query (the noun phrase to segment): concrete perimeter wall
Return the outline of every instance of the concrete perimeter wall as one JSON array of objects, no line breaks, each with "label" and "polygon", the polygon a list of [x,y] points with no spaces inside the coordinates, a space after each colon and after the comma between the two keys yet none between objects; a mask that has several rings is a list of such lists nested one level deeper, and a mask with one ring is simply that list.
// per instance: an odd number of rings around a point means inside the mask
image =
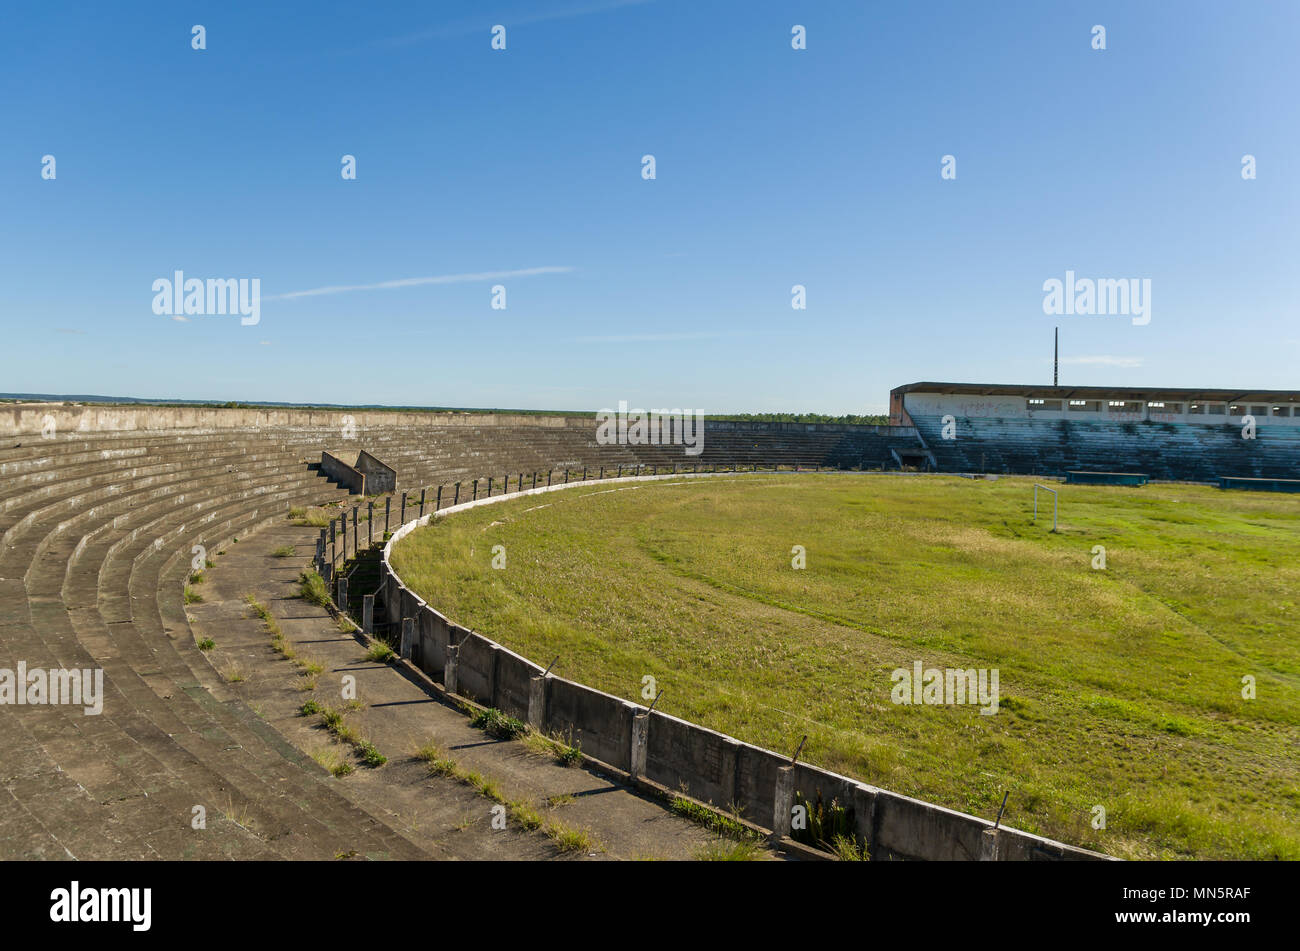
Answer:
[{"label": "concrete perimeter wall", "polygon": [[[578,416],[466,412],[411,412],[338,409],[282,409],[202,407],[170,407],[123,404],[73,405],[61,403],[18,403],[0,405],[0,438],[15,436],[40,436],[50,417],[59,435],[123,432],[242,430],[262,431],[278,428],[342,428],[345,424],[358,430],[393,428],[499,427],[578,428],[595,433],[595,414]],[[773,433],[814,432],[876,433],[881,435],[914,434],[914,430],[906,427],[812,423],[728,421],[706,421],[706,430]]]},{"label": "concrete perimeter wall", "polygon": [[[402,647],[404,656],[453,692],[527,722],[534,728],[579,744],[584,755],[672,791],[684,789],[691,797],[724,808],[737,804],[745,818],[764,829],[788,835],[793,793],[829,804],[833,798],[850,810],[858,838],[868,849],[872,860],[1103,860],[1109,857],[1006,827],[994,832],[986,820],[884,790],[802,762],[791,768],[787,757],[657,711],[647,714],[646,707],[551,674],[543,675],[543,667],[455,623],[407,589],[389,564],[393,546],[432,518],[525,495],[576,488],[578,483],[544,488],[457,505],[402,525],[383,548],[380,592],[391,620],[414,619],[414,637]],[[711,477],[674,475],[605,480],[627,482]]]},{"label": "concrete perimeter wall", "polygon": [[579,417],[453,412],[396,412],[386,411],[229,408],[217,407],[160,407],[129,405],[68,405],[61,403],[25,403],[0,406],[0,437],[41,434],[48,415],[53,419],[58,434],[191,430],[267,430],[277,428],[312,428],[343,429],[345,416],[356,429],[394,427],[450,427],[535,426],[541,428],[559,428],[581,421],[582,425],[594,428],[592,417]]}]

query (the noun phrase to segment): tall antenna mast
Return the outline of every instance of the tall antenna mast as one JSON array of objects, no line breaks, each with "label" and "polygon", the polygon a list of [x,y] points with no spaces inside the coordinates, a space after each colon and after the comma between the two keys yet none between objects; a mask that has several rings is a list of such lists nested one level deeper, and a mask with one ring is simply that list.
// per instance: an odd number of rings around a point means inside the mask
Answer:
[{"label": "tall antenna mast", "polygon": [[1059,386],[1059,378],[1058,374],[1059,368],[1059,326],[1054,331],[1054,357],[1053,380],[1053,387]]}]

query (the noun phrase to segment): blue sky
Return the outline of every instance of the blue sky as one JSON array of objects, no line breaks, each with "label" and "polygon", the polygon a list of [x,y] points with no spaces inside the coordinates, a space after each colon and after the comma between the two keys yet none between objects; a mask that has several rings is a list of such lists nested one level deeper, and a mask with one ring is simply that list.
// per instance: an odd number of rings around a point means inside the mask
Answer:
[{"label": "blue sky", "polygon": [[[540,0],[536,2],[9,4],[0,38],[0,317],[5,345],[0,392],[88,393],[170,398],[592,409],[628,402],[726,411],[882,412],[891,386],[923,379],[1012,383],[1050,382],[1052,327],[1061,326],[1063,383],[1294,388],[1300,347],[1296,276],[1300,271],[1299,3],[838,3]],[[261,323],[201,315],[184,322],[152,313],[152,282],[179,269],[194,278],[261,278]],[[1071,269],[1082,277],[1151,279],[1151,319],[1043,315],[1043,282]],[[791,50],[791,25],[807,27],[807,50]],[[191,25],[206,26],[207,50],[191,50]],[[492,51],[490,28],[506,25],[507,50]],[[792,285],[807,286],[807,310],[791,309]],[[356,181],[339,176],[344,153],[357,157]],[[657,179],[641,179],[641,155],[655,155]],[[507,287],[507,309],[490,308],[494,283]],[[940,178],[941,156],[956,156],[956,180]],[[1107,50],[1091,49],[1093,25],[1105,25]],[[1258,178],[1242,180],[1244,154],[1255,155]],[[40,177],[45,154],[55,155],[57,179]],[[302,291],[341,286],[361,289],[285,297]]]}]

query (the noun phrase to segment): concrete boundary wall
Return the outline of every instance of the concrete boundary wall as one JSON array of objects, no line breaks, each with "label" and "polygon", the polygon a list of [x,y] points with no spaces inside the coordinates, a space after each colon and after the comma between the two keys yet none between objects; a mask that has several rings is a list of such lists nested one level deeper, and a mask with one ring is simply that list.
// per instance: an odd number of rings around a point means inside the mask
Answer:
[{"label": "concrete boundary wall", "polygon": [[594,417],[575,417],[493,413],[371,411],[340,408],[336,410],[200,407],[156,407],[121,405],[69,405],[62,403],[22,403],[0,405],[0,436],[41,435],[48,415],[53,421],[57,438],[72,433],[82,435],[102,433],[187,431],[210,432],[241,430],[260,432],[275,429],[336,429],[341,435],[346,424],[358,438],[364,438],[366,429],[413,428],[470,428],[513,427],[560,428],[580,422],[594,431]]},{"label": "concrete boundary wall", "polygon": [[[441,680],[448,691],[498,709],[581,747],[583,754],[615,769],[725,809],[735,804],[746,819],[776,835],[788,835],[794,793],[847,807],[859,841],[867,846],[872,860],[1110,860],[1107,856],[1007,827],[994,831],[990,821],[894,793],[803,762],[791,767],[787,757],[664,713],[545,672],[539,665],[455,623],[407,589],[389,564],[393,546],[432,519],[487,504],[592,484],[573,482],[462,503],[408,522],[397,529],[382,550],[381,593],[391,620],[415,619],[415,639],[407,656],[430,677]],[[729,473],[629,477],[605,480],[600,485],[741,475]]]},{"label": "concrete boundary wall", "polygon": [[[367,430],[518,427],[545,429],[579,428],[595,433],[596,415],[555,415],[475,412],[389,411],[351,409],[296,409],[150,406],[126,404],[71,404],[63,403],[0,403],[0,438],[15,436],[41,436],[50,417],[57,439],[72,433],[82,435],[119,432],[212,431],[246,430],[263,433],[275,429],[347,429],[363,440]],[[915,435],[914,428],[879,425],[712,420],[705,423],[706,433],[728,431],[774,433],[816,432],[869,433],[892,436]]]}]

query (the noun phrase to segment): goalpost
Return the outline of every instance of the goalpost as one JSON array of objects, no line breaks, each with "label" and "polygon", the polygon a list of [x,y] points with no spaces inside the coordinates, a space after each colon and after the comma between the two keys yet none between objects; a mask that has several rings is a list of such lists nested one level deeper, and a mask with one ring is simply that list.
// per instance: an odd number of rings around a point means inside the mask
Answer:
[{"label": "goalpost", "polygon": [[1053,522],[1052,533],[1057,532],[1057,519],[1059,508],[1059,499],[1057,490],[1047,486],[1036,483],[1034,485],[1034,512],[1033,521],[1036,522],[1038,513],[1038,490],[1041,489],[1052,494],[1054,499]]}]

